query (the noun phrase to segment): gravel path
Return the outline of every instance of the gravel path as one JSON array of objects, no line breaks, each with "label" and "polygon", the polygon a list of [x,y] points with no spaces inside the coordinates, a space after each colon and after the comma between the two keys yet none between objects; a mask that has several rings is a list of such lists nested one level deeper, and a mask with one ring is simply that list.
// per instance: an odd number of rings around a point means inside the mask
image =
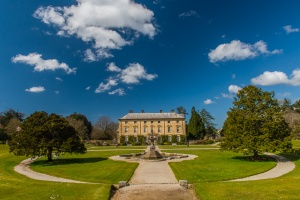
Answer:
[{"label": "gravel path", "polygon": [[295,164],[292,162],[286,159],[285,157],[269,153],[264,153],[267,155],[277,160],[277,165],[272,169],[266,172],[252,176],[239,179],[230,180],[229,182],[238,181],[246,181],[259,180],[276,178],[281,176],[290,172],[295,168]]},{"label": "gravel path", "polygon": [[34,159],[28,158],[30,159],[23,160],[21,163],[14,167],[14,170],[19,173],[28,177],[32,179],[45,181],[58,182],[76,183],[93,184],[97,184],[99,183],[95,183],[85,182],[73,180],[62,178],[52,176],[40,173],[33,171],[29,168],[29,165],[36,160],[36,158]]}]

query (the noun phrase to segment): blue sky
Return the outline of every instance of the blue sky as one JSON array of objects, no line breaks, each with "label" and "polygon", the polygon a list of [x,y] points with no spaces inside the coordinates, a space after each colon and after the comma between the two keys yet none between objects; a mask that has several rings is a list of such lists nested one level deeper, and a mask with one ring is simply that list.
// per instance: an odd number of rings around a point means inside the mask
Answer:
[{"label": "blue sky", "polygon": [[194,105],[198,111],[204,108],[216,118],[217,128],[221,127],[237,91],[244,86],[253,84],[269,91],[274,91],[278,99],[289,98],[293,102],[300,98],[299,88],[300,84],[300,1],[289,1],[249,0],[241,1],[232,0],[222,1],[168,0],[155,0],[151,1],[141,0],[132,1],[126,0],[83,0],[45,1],[33,0],[29,1],[19,0],[1,0],[0,5],[0,112],[12,108],[29,115],[36,111],[69,115],[75,112],[85,114],[93,123],[104,114],[116,120],[126,114],[128,110],[152,112],[157,112],[161,109],[166,112],[183,105],[189,112]]}]

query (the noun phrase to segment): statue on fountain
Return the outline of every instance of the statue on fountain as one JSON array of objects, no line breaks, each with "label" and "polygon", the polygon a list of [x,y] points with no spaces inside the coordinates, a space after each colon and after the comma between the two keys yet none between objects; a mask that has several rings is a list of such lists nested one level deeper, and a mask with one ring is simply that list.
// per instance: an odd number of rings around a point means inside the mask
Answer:
[{"label": "statue on fountain", "polygon": [[154,142],[156,139],[153,133],[153,131],[151,131],[151,135],[149,139],[150,139],[151,144],[150,147],[150,151],[146,152],[146,153],[143,157],[143,159],[148,159],[155,160],[162,159],[163,157],[156,149]]}]

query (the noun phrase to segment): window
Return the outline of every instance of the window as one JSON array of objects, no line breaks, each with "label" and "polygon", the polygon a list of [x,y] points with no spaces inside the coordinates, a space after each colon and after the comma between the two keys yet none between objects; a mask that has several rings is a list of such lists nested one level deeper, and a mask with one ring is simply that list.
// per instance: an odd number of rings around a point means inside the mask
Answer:
[{"label": "window", "polygon": [[151,127],[151,134],[153,131],[153,127]]},{"label": "window", "polygon": [[128,142],[128,136],[125,136],[125,142]]},{"label": "window", "polygon": [[161,128],[159,126],[158,128],[158,133],[162,132],[161,131]]},{"label": "window", "polygon": [[153,121],[151,121],[151,124],[153,124]]},{"label": "window", "polygon": [[148,132],[147,131],[147,127],[144,127],[144,133]]},{"label": "window", "polygon": [[160,121],[157,122],[160,123]]},{"label": "window", "polygon": [[128,131],[128,127],[125,128],[125,133],[129,132]]},{"label": "window", "polygon": [[168,127],[168,133],[172,132],[171,131],[171,127]]},{"label": "window", "polygon": [[179,121],[178,119],[176,123],[179,123]]},{"label": "window", "polygon": [[177,133],[181,132],[180,131],[180,127],[178,125],[177,127]]},{"label": "window", "polygon": [[170,121],[168,121],[168,124],[170,124]]},{"label": "window", "polygon": [[144,121],[144,124],[148,123],[146,122],[148,121]]},{"label": "window", "polygon": [[125,121],[125,124],[128,124],[128,121]]},{"label": "window", "polygon": [[138,123],[136,122],[138,121],[134,121],[134,124]]},{"label": "window", "polygon": [[134,133],[137,133],[137,127],[134,127]]},{"label": "window", "polygon": [[180,138],[181,140],[180,136],[177,136],[177,142],[180,142]]},{"label": "window", "polygon": [[168,137],[168,142],[171,142],[172,140],[172,136],[170,134]]}]

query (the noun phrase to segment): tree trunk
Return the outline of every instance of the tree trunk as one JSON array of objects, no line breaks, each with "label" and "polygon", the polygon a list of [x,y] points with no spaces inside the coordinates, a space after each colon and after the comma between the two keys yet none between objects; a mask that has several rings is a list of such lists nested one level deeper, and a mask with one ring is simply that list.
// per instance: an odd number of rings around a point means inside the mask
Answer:
[{"label": "tree trunk", "polygon": [[252,152],[254,153],[253,158],[255,160],[259,160],[260,158],[260,157],[257,151]]},{"label": "tree trunk", "polygon": [[52,158],[52,154],[53,148],[52,147],[48,147],[48,151],[47,155],[48,161],[51,161],[49,162],[53,161]]}]

